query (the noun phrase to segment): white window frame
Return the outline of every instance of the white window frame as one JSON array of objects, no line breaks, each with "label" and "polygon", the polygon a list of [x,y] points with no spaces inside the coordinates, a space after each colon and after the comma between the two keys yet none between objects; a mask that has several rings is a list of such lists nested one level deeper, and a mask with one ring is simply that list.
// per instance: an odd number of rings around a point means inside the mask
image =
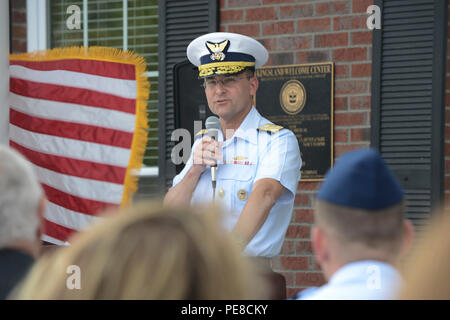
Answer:
[{"label": "white window frame", "polygon": [[[48,48],[48,5],[47,0],[27,0],[27,51],[30,52],[38,50],[44,50]],[[128,50],[128,10],[127,12],[128,6],[127,0],[123,0],[123,39],[124,37],[123,46],[123,50]],[[159,173],[159,168],[155,166],[148,167],[143,165],[139,172],[133,173],[139,177],[158,177]],[[83,10],[87,6],[88,0],[83,0],[83,9],[82,7],[83,16],[83,42],[84,46],[88,46],[88,32],[87,28],[88,18],[88,14],[87,10]],[[158,71],[147,72],[148,77],[153,77],[158,76]]]},{"label": "white window frame", "polygon": [[47,0],[27,0],[26,6],[27,18],[27,51],[30,52],[38,50],[43,50],[47,49],[47,7]]}]

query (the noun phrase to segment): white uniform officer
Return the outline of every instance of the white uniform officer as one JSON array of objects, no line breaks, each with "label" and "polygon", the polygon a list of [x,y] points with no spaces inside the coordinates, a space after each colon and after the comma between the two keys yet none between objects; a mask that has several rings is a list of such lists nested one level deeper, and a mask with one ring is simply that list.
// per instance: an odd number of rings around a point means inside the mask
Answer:
[{"label": "white uniform officer", "polygon": [[215,199],[227,209],[223,219],[224,226],[245,248],[244,255],[271,258],[279,254],[291,218],[296,190],[300,179],[301,158],[297,139],[292,132],[274,124],[261,116],[253,105],[253,99],[258,87],[258,80],[254,74],[255,67],[259,67],[267,61],[268,55],[267,51],[257,40],[238,34],[218,32],[202,36],[191,42],[187,49],[188,59],[199,68],[199,76],[204,79],[205,92],[210,110],[219,117],[221,128],[217,142],[210,139],[204,130],[197,134],[190,157],[183,171],[174,178],[173,185],[164,199],[165,204],[187,206],[191,204],[210,202],[213,196],[212,192],[210,166],[218,163]]}]

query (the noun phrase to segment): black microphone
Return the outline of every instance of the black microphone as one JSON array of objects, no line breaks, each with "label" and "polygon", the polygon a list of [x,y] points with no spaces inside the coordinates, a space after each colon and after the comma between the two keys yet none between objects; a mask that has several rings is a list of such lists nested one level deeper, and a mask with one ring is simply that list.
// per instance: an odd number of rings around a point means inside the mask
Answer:
[{"label": "black microphone", "polygon": [[[214,116],[211,116],[207,118],[205,122],[205,126],[208,131],[207,130],[207,135],[209,136],[216,141],[218,140],[219,132],[219,131],[221,127],[219,118],[218,118]],[[217,164],[217,162],[215,165],[211,166],[211,178],[213,190],[213,202],[215,199],[216,179]]]}]

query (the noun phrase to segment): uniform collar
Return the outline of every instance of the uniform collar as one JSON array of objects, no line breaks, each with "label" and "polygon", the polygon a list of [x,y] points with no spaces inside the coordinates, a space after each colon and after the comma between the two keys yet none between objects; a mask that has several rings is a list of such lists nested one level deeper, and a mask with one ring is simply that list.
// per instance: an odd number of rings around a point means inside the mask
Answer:
[{"label": "uniform collar", "polygon": [[251,109],[239,127],[234,134],[233,138],[239,138],[248,141],[253,144],[257,144],[257,129],[259,125],[260,121],[262,117],[253,105]]},{"label": "uniform collar", "polygon": [[337,285],[352,282],[358,279],[363,279],[368,277],[373,270],[374,267],[378,268],[383,276],[383,278],[390,279],[394,282],[393,283],[401,281],[401,277],[397,270],[391,265],[387,263],[379,261],[373,260],[364,260],[350,263],[342,267],[337,271],[333,274],[329,282],[330,285]]}]

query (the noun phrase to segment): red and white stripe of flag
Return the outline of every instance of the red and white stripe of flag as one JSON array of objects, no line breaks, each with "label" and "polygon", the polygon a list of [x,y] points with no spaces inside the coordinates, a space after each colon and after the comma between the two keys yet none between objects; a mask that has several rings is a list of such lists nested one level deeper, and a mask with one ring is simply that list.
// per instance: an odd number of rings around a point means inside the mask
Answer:
[{"label": "red and white stripe of flag", "polygon": [[48,203],[45,215],[46,233],[42,240],[62,245],[72,233],[84,229],[97,219],[97,215],[106,208],[120,206],[124,192],[124,184],[131,153],[136,124],[137,82],[135,65],[128,62],[123,63],[83,58],[59,59],[39,61],[16,59],[12,54],[10,64],[10,145],[21,153],[31,162],[48,198]]}]

